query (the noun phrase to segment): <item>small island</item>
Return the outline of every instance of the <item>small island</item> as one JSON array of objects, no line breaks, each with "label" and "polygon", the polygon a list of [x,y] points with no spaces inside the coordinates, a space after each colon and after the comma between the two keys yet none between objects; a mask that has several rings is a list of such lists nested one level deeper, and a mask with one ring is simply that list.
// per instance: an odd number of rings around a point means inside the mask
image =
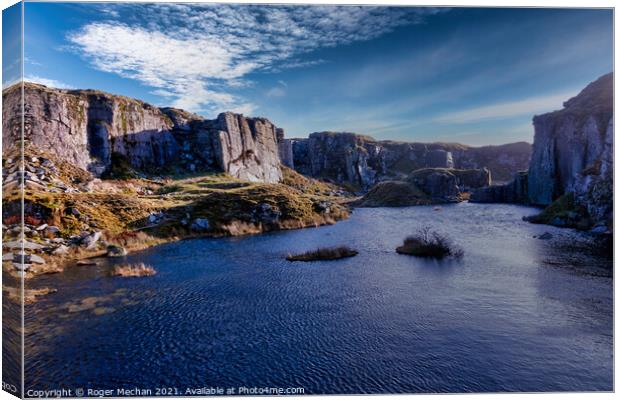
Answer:
[{"label": "small island", "polygon": [[135,264],[126,264],[115,266],[111,273],[112,276],[129,277],[139,277],[152,276],[156,274],[156,272],[154,268],[143,263],[139,263]]},{"label": "small island", "polygon": [[403,245],[396,248],[396,253],[422,257],[441,259],[447,257],[461,258],[463,255],[463,250],[455,246],[449,238],[437,232],[433,231],[428,227],[424,227],[418,231],[415,235],[410,236],[405,239]]},{"label": "small island", "polygon": [[285,258],[289,261],[302,261],[306,262],[313,261],[317,261],[334,260],[356,256],[358,253],[357,251],[346,246],[339,246],[337,247],[331,247],[321,248],[303,253],[295,255],[289,255]]}]

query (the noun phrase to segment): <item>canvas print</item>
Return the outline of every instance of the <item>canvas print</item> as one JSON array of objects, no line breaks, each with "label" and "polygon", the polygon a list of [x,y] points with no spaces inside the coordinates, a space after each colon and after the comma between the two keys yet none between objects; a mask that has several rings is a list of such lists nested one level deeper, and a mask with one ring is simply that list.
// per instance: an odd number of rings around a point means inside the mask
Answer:
[{"label": "canvas print", "polygon": [[3,9],[2,178],[2,227],[3,391],[23,398],[161,396],[470,393],[511,392],[613,392],[613,8],[526,8],[115,2],[97,3],[25,2]]}]

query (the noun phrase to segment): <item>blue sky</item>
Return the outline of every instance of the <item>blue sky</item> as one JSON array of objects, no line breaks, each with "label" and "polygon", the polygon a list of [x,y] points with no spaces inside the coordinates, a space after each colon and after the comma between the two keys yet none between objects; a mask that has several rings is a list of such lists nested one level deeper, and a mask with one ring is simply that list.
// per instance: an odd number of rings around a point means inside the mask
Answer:
[{"label": "blue sky", "polygon": [[[450,141],[475,145],[496,144],[533,139],[532,115],[554,110],[591,81],[612,70],[612,11],[603,9],[564,9],[454,8],[450,9],[365,7],[133,4],[93,4],[25,3],[25,78],[53,86],[76,88],[94,88],[142,99],[158,106],[172,105],[212,118],[222,111],[231,110],[254,116],[264,116],[285,129],[287,137],[304,137],[311,132],[325,130],[360,132],[382,139],[417,141]],[[11,78],[5,71],[3,84]]]}]

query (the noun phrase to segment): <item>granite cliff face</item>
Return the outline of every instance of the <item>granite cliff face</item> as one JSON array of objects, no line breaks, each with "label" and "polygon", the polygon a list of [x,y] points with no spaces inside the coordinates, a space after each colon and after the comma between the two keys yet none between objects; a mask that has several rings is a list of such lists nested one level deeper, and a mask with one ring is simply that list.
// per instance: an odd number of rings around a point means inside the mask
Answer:
[{"label": "granite cliff face", "polygon": [[[215,120],[208,120],[194,114],[171,108],[160,109],[138,100],[91,90],[63,90],[27,83],[25,87],[25,140],[37,147],[98,176],[110,169],[115,160],[123,159],[136,169],[150,171],[166,170],[173,166],[187,172],[215,170],[226,172],[235,177],[251,181],[278,182],[282,177],[275,126],[268,120],[261,118],[247,118],[237,114],[227,113],[220,114]],[[14,86],[3,91],[3,142],[5,147],[18,140],[20,131],[21,99],[19,86]]]},{"label": "granite cliff face", "polygon": [[[93,90],[62,90],[29,83],[25,85],[25,137],[27,142],[97,176],[113,176],[117,166],[127,166],[146,173],[189,173],[205,171],[222,171],[244,180],[276,183],[282,179],[281,163],[306,175],[351,185],[364,192],[380,181],[402,179],[415,170],[424,168],[489,169],[494,181],[507,181],[514,172],[526,168],[530,157],[530,144],[518,143],[499,146],[474,147],[445,143],[411,143],[375,140],[371,137],[351,133],[315,132],[306,139],[285,139],[283,131],[264,118],[248,118],[234,113],[221,113],[214,121],[175,108],[159,108],[137,100]],[[4,142],[7,146],[20,136],[20,87],[15,86],[4,91]]]},{"label": "granite cliff face", "polygon": [[613,74],[609,73],[590,84],[575,97],[565,102],[564,109],[533,117],[535,133],[531,161],[528,170],[516,174],[513,180],[507,184],[478,189],[472,194],[471,201],[484,202],[503,202],[524,203],[541,206],[549,206],[539,215],[528,218],[529,221],[587,229],[595,227],[597,231],[604,232],[612,225],[613,214]]},{"label": "granite cliff face", "polygon": [[530,203],[538,205],[548,205],[565,194],[573,193],[576,207],[582,206],[586,209],[592,224],[611,224],[613,204],[613,74],[609,73],[590,84],[575,97],[565,102],[562,110],[534,117],[535,136],[532,157],[528,177],[528,199]]},{"label": "granite cliff face", "polygon": [[529,161],[531,146],[526,143],[516,143],[499,146],[471,147],[459,144],[437,143],[412,143],[388,141],[377,141],[371,137],[350,133],[319,132],[311,134],[308,139],[292,139],[293,164],[297,171],[306,175],[333,180],[340,183],[352,184],[364,190],[381,181],[402,179],[413,171],[424,168],[444,168],[473,169],[488,168],[494,180],[507,181],[515,171],[526,169]]}]

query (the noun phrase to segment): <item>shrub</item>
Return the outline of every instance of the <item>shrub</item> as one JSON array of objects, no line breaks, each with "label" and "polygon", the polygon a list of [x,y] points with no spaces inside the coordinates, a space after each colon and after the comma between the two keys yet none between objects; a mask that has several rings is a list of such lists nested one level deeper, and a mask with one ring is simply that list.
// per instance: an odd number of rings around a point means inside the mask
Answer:
[{"label": "shrub", "polygon": [[327,260],[334,260],[348,257],[352,257],[358,254],[358,252],[346,246],[335,247],[321,248],[296,255],[289,255],[285,258],[289,261],[304,261]]},{"label": "shrub", "polygon": [[404,254],[422,257],[436,258],[440,259],[449,256],[459,258],[463,256],[463,250],[453,245],[449,238],[431,230],[429,227],[422,227],[415,235],[407,237],[404,241],[403,245],[396,248],[396,251],[400,254]]},{"label": "shrub", "polygon": [[152,276],[156,274],[156,272],[154,268],[143,263],[139,263],[135,264],[126,264],[115,266],[112,272],[112,276],[131,277],[135,277]]}]

